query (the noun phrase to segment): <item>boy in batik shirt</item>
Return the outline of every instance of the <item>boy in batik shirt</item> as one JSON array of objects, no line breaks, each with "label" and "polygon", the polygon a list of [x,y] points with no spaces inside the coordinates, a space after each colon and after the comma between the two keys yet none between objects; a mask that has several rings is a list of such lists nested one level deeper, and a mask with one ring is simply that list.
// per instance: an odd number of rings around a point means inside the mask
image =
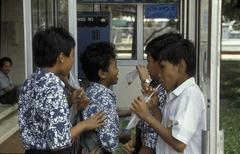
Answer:
[{"label": "boy in batik shirt", "polygon": [[105,112],[105,125],[99,129],[95,129],[94,133],[92,132],[85,135],[89,137],[90,133],[96,134],[89,143],[93,145],[88,145],[88,152],[92,152],[98,148],[102,147],[102,151],[105,153],[112,153],[117,150],[119,142],[119,118],[117,113],[116,104],[116,96],[114,92],[109,87],[116,84],[118,79],[117,74],[118,76],[118,71],[115,50],[113,44],[105,42],[100,42],[89,45],[81,56],[81,61],[83,70],[88,79],[91,83],[86,90],[86,94],[89,99],[89,105],[83,113],[84,120],[93,114],[97,112]]},{"label": "boy in batik shirt", "polygon": [[69,108],[66,96],[64,92],[65,85],[56,74],[68,75],[74,61],[74,52],[75,42],[69,32],[62,28],[51,27],[51,28],[41,30],[36,33],[33,39],[33,55],[35,64],[37,68],[24,82],[20,93],[18,110],[20,131],[20,135],[26,154],[69,154],[72,143],[74,139],[78,138],[80,133],[99,127],[103,125],[103,116],[101,112],[86,120],[78,122],[75,126],[72,126],[69,117]]}]

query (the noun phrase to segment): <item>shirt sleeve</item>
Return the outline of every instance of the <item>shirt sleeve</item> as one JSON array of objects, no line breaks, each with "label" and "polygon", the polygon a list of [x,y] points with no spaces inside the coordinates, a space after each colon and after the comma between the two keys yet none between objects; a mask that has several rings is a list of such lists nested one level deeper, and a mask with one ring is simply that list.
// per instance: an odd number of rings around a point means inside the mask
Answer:
[{"label": "shirt sleeve", "polygon": [[6,80],[6,78],[2,75],[0,75],[0,90],[2,90],[2,89],[10,87],[10,82]]},{"label": "shirt sleeve", "polygon": [[48,123],[48,127],[46,135],[47,135],[47,142],[49,149],[60,149],[71,146],[71,135],[70,131],[71,125],[69,118],[69,110],[68,108],[66,96],[64,95],[63,90],[61,87],[53,86],[46,92],[46,102],[48,110],[48,118],[49,116]]},{"label": "shirt sleeve", "polygon": [[99,128],[99,138],[104,149],[111,152],[115,151],[118,146],[119,142],[119,126],[118,128],[119,120],[118,115],[116,109],[116,103],[113,99],[104,97],[104,95],[102,95],[99,101],[101,101],[100,111],[103,111],[105,115],[105,124],[103,127]]},{"label": "shirt sleeve", "polygon": [[172,120],[172,136],[185,144],[189,144],[188,143],[196,131],[197,131],[200,119],[201,119],[202,107],[201,105],[204,104],[200,101],[204,101],[200,98],[202,97],[195,92],[191,92],[188,94],[183,96],[179,102],[180,105],[179,106],[175,119],[171,119],[171,117],[170,116],[170,120]]}]

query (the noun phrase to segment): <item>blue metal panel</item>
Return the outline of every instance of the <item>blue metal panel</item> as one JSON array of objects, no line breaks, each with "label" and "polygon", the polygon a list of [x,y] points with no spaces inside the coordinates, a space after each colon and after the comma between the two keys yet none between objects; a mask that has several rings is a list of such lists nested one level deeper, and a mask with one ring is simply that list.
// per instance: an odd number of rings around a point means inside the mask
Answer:
[{"label": "blue metal panel", "polygon": [[[88,45],[95,42],[104,41],[110,42],[110,13],[108,12],[79,12],[77,16],[78,40],[78,60],[80,60],[80,55],[85,49]],[[85,76],[82,70],[80,61],[78,61],[78,77],[81,78],[85,78]]]},{"label": "blue metal panel", "polygon": [[159,0],[78,0],[79,3],[154,3],[159,2]]},{"label": "blue metal panel", "polygon": [[173,3],[171,4],[164,4],[146,5],[144,9],[144,12],[145,18],[153,19],[156,18],[161,18],[176,19],[177,17],[177,4]]}]

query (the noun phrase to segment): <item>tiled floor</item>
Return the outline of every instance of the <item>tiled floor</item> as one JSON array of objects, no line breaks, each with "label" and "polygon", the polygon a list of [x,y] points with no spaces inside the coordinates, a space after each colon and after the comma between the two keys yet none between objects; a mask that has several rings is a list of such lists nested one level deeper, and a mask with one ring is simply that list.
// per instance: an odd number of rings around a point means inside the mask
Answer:
[{"label": "tiled floor", "polygon": [[17,109],[17,104],[11,105],[4,105],[0,103],[0,121],[2,119],[9,114]]},{"label": "tiled floor", "polygon": [[21,145],[19,137],[19,132],[17,132],[4,142],[1,144],[0,145],[0,152],[1,154],[4,153],[4,154],[6,153],[10,153],[15,154],[24,153],[24,150]]}]

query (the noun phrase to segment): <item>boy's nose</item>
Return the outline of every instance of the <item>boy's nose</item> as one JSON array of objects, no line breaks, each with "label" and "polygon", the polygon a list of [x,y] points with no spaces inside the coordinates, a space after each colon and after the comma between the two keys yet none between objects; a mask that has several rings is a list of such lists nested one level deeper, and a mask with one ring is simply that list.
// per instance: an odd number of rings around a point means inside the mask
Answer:
[{"label": "boy's nose", "polygon": [[158,80],[161,84],[162,82],[162,74],[160,73],[158,73]]}]

